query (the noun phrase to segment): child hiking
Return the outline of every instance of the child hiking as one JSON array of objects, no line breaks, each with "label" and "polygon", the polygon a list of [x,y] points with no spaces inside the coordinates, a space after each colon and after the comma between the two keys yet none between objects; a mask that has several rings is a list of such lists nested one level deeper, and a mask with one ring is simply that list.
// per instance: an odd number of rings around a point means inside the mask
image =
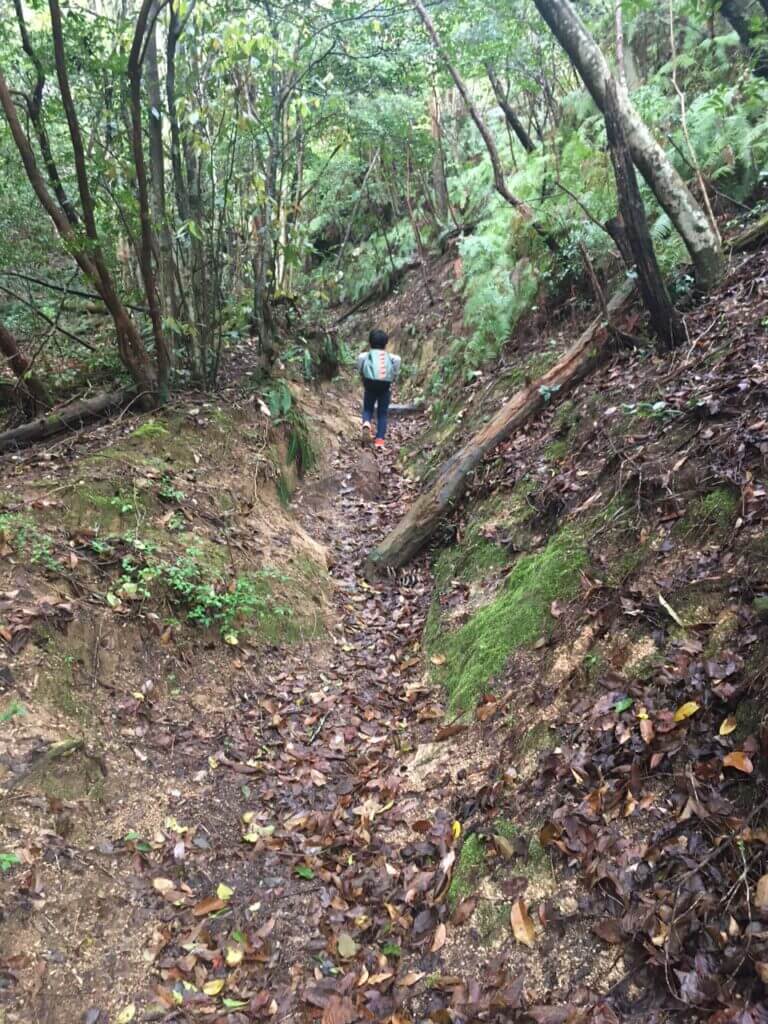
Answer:
[{"label": "child hiking", "polygon": [[358,356],[357,364],[364,388],[364,394],[362,424],[362,442],[364,446],[370,444],[372,433],[372,422],[375,411],[376,417],[376,434],[374,443],[377,448],[383,448],[386,434],[388,412],[391,394],[391,386],[397,378],[400,370],[401,358],[385,351],[389,336],[382,330],[374,329],[369,334],[369,349]]}]

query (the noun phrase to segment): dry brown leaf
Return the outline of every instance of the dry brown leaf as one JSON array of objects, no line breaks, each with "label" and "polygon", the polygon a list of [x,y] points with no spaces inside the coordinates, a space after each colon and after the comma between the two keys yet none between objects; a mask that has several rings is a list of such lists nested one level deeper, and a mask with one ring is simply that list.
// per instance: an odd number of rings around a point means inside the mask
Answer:
[{"label": "dry brown leaf", "polygon": [[357,1019],[358,1015],[350,998],[347,996],[342,997],[334,993],[330,997],[323,1013],[322,1018],[322,1024],[350,1024]]},{"label": "dry brown leaf", "polygon": [[408,972],[403,978],[399,979],[399,985],[406,987],[411,987],[424,977],[425,977],[425,972]]},{"label": "dry brown leaf", "polygon": [[204,899],[194,906],[192,912],[196,916],[205,916],[216,911],[223,909],[227,906],[227,902],[217,897],[212,896]]},{"label": "dry brown leaf", "polygon": [[445,944],[447,936],[446,924],[441,922],[438,926],[436,930],[431,948],[431,952],[438,952]]},{"label": "dry brown leaf", "polygon": [[510,921],[514,936],[517,941],[529,947],[533,947],[535,940],[535,932],[533,922],[529,915],[525,905],[522,899],[518,899],[512,906],[510,914]]},{"label": "dry brown leaf", "polygon": [[643,740],[646,744],[650,744],[653,741],[655,734],[653,723],[648,719],[641,719],[639,725],[640,733]]},{"label": "dry brown leaf", "polygon": [[764,874],[759,879],[756,887],[755,904],[760,910],[768,909],[768,874]]},{"label": "dry brown leaf", "polygon": [[724,767],[732,767],[746,774],[751,774],[753,771],[753,765],[751,760],[745,752],[741,751],[734,751],[724,756],[723,761]]}]

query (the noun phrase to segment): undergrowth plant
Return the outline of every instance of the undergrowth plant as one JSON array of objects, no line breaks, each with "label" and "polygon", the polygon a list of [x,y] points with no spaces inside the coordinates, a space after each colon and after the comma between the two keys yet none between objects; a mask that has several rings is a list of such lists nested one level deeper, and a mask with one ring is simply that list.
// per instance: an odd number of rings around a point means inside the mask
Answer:
[{"label": "undergrowth plant", "polygon": [[317,453],[310,437],[309,427],[306,418],[297,404],[288,385],[283,380],[276,380],[262,393],[275,425],[284,427],[286,431],[288,455],[289,461],[294,464],[300,477],[317,465]]},{"label": "undergrowth plant", "polygon": [[270,593],[271,585],[286,578],[269,569],[263,569],[256,573],[229,576],[208,566],[199,549],[190,546],[185,555],[171,561],[155,557],[151,548],[145,549],[141,556],[126,556],[122,561],[122,574],[113,590],[107,596],[108,604],[117,605],[122,601],[144,601],[163,590],[173,606],[183,611],[188,622],[204,628],[216,627],[228,642],[237,642],[237,630],[253,619],[291,617],[290,609],[275,602]]}]

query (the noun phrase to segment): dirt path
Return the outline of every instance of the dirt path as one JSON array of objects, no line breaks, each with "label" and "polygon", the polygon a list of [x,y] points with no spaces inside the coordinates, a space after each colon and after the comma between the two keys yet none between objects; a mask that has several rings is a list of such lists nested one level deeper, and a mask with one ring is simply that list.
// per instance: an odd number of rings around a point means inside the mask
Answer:
[{"label": "dirt path", "polygon": [[444,717],[436,695],[422,680],[421,632],[429,593],[424,569],[372,589],[358,572],[369,546],[389,527],[411,495],[395,468],[395,453],[414,423],[395,424],[388,449],[375,455],[347,443],[335,454],[331,473],[305,487],[296,504],[305,529],[332,552],[334,623],[322,638],[255,658],[236,656],[196,666],[202,691],[176,707],[165,707],[136,728],[138,766],[110,782],[119,789],[100,842],[78,845],[66,820],[68,804],[18,794],[10,796],[12,830],[14,809],[36,816],[40,846],[2,922],[4,939],[0,1021],[43,1024],[144,1020],[295,1020],[310,1014],[330,1024],[344,1024],[360,1017],[386,1019],[410,1001],[426,973],[439,969],[437,951],[444,940],[444,898],[454,859],[455,826],[447,812],[433,821],[422,818],[423,793],[408,795],[407,766],[421,734]]}]

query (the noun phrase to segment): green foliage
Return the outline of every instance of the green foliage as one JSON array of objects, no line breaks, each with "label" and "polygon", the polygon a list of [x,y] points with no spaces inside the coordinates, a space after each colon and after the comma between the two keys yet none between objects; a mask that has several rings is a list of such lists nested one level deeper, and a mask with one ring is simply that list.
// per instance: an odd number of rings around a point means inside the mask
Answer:
[{"label": "green foliage", "polygon": [[[276,426],[284,426],[286,430],[289,462],[294,464],[300,477],[314,468],[317,463],[318,456],[310,436],[309,426],[305,416],[294,400],[292,392],[284,381],[278,380],[262,393]],[[285,493],[285,481],[282,495],[278,485],[278,492],[282,500]]]},{"label": "green foliage", "polygon": [[474,832],[464,839],[448,893],[448,906],[453,910],[461,900],[471,895],[475,888],[480,877],[485,858],[483,840]]},{"label": "green foliage", "polygon": [[271,631],[276,621],[290,618],[290,610],[274,601],[270,592],[277,577],[273,571],[265,569],[256,574],[225,575],[208,564],[199,549],[190,546],[186,555],[171,562],[151,557],[152,553],[145,550],[143,559],[128,555],[122,562],[122,575],[114,589],[115,598],[130,601],[141,601],[151,598],[156,588],[163,589],[174,606],[184,612],[188,622],[204,628],[216,627],[225,638],[236,637],[236,630],[254,619],[262,626],[268,624]]},{"label": "green foliage", "polygon": [[12,718],[26,715],[27,713],[26,707],[21,703],[15,699],[10,701],[8,705],[0,711],[0,723],[4,723],[10,721]]}]

